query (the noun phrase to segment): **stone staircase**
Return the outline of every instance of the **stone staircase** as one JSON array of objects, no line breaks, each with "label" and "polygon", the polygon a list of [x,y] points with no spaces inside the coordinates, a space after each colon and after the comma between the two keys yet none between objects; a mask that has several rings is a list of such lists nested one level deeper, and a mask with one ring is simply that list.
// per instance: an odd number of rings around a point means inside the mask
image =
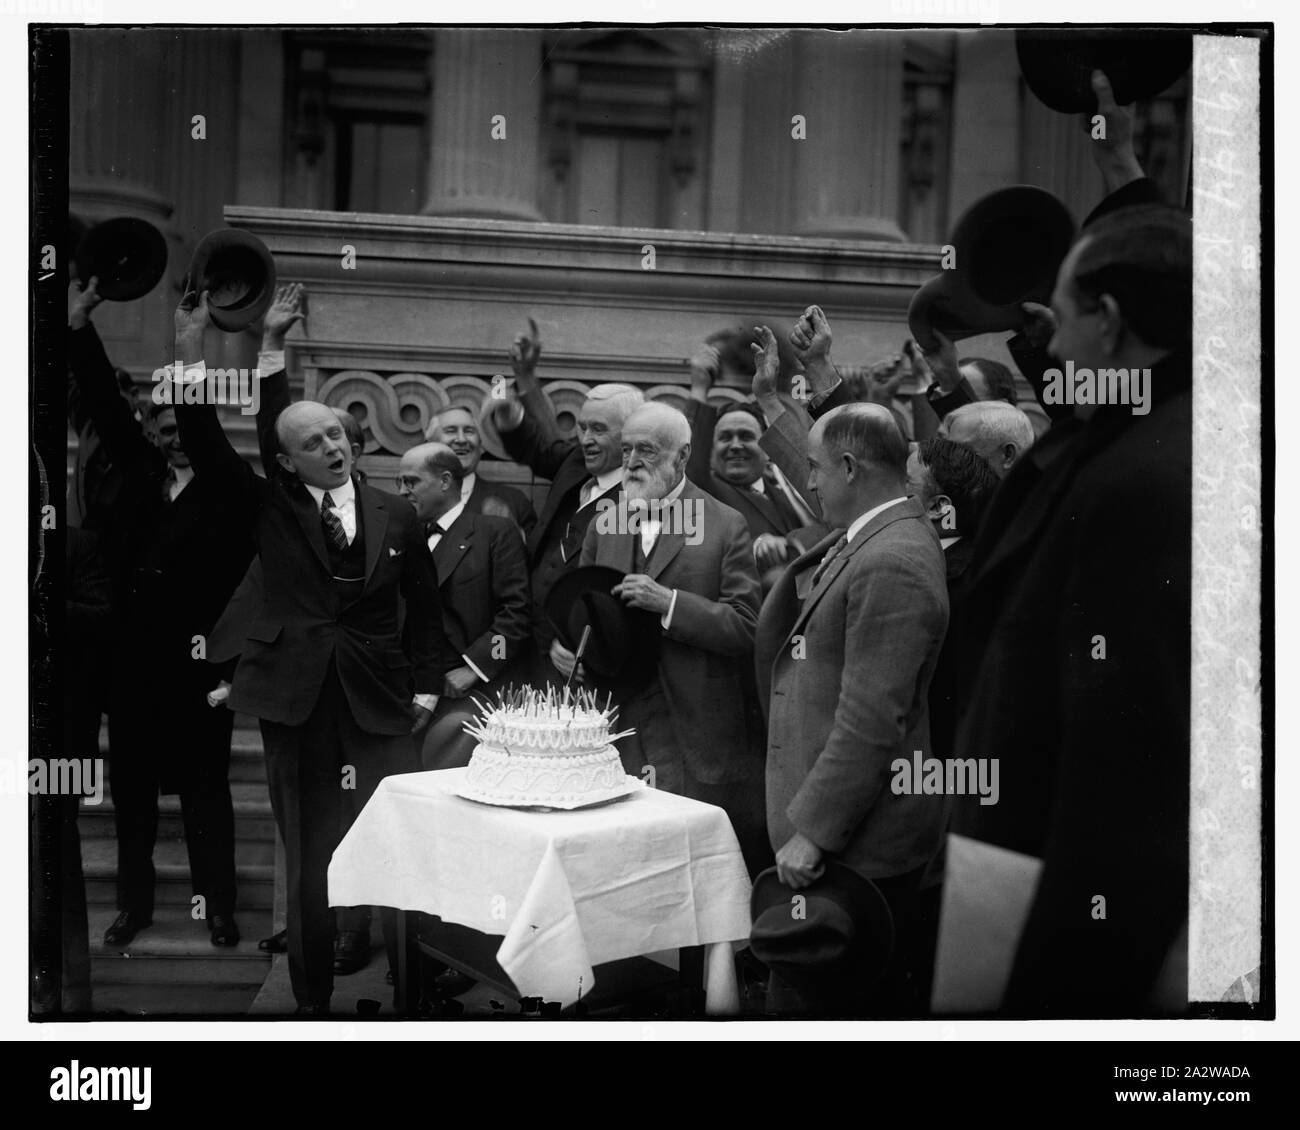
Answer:
[{"label": "stone staircase", "polygon": [[[79,821],[88,910],[94,1010],[97,1014],[219,1016],[245,1016],[271,968],[271,956],[257,948],[258,941],[272,933],[275,874],[276,832],[268,794],[260,735],[253,720],[237,716],[233,739],[230,778],[235,817],[237,886],[236,918],[242,935],[239,945],[228,949],[211,945],[205,922],[192,919],[189,870],[178,796],[161,796],[158,838],[154,854],[156,884],[154,922],[120,952],[104,947],[103,933],[115,916],[116,855],[110,769],[103,804],[81,807]],[[107,760],[107,729],[101,731],[101,755]]]}]

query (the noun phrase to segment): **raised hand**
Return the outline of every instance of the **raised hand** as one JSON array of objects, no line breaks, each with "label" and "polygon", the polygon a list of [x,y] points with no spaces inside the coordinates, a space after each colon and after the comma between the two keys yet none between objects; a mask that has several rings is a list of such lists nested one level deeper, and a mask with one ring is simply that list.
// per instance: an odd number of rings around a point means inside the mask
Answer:
[{"label": "raised hand", "polygon": [[198,295],[190,287],[187,278],[185,291],[174,313],[174,325],[178,360],[197,361],[202,359],[204,331],[210,323],[209,302],[209,293],[206,289]]},{"label": "raised hand", "polygon": [[780,363],[779,353],[775,336],[768,326],[757,326],[754,330],[760,341],[751,344],[755,367],[755,372],[752,381],[752,393],[761,406],[764,400],[774,398],[777,393]]},{"label": "raised hand", "polygon": [[291,283],[277,287],[273,301],[264,318],[262,349],[266,351],[278,351],[284,349],[284,339],[293,325],[305,319],[303,307],[306,293],[301,283]]},{"label": "raised hand", "polygon": [[697,400],[706,401],[709,390],[716,381],[720,371],[720,359],[718,351],[712,346],[700,344],[688,361],[691,372],[690,388],[692,397]]},{"label": "raised hand", "polygon": [[1056,318],[1050,308],[1037,303],[1027,302],[1021,304],[1021,308],[1025,315],[1020,331],[1030,344],[1037,348],[1046,348],[1055,333],[1057,326]]},{"label": "raised hand", "polygon": [[83,328],[88,324],[90,313],[102,300],[97,291],[98,278],[93,276],[83,288],[77,279],[72,280],[69,286],[68,297],[68,325],[70,329],[77,330]]},{"label": "raised hand", "polygon": [[832,340],[831,328],[821,308],[813,304],[806,309],[789,334],[789,340],[806,371],[813,364],[828,362]]},{"label": "raised hand", "polygon": [[540,333],[534,320],[530,316],[527,319],[530,332],[517,335],[510,349],[509,356],[514,373],[517,378],[526,378],[533,375],[541,355],[541,346]]},{"label": "raised hand", "polygon": [[867,395],[870,402],[889,407],[895,398],[905,378],[910,374],[911,366],[909,362],[901,353],[876,363],[868,369]]},{"label": "raised hand", "polygon": [[[1134,117],[1133,106],[1117,106],[1110,81],[1102,70],[1095,70],[1090,79],[1097,98],[1096,113],[1104,119],[1105,137],[1092,137],[1094,160],[1102,174],[1107,194],[1112,193],[1124,185],[1145,176],[1133,147]],[[1084,125],[1091,137],[1093,133],[1092,115],[1084,115]]]}]

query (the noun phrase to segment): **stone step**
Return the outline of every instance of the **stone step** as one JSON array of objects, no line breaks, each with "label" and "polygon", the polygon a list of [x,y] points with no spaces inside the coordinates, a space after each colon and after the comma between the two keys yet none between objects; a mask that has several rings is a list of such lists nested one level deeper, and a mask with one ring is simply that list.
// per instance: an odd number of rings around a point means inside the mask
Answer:
[{"label": "stone step", "polygon": [[[259,940],[272,932],[270,909],[237,912],[236,919],[241,931],[241,943],[228,949],[211,945],[205,923],[193,920],[184,908],[160,907],[155,910],[153,922],[120,951],[105,947],[102,936],[117,914],[109,907],[91,908],[88,915],[91,958],[92,991],[96,1010],[107,1006],[100,994],[101,986],[126,985],[158,989],[192,986],[249,990],[251,995],[236,1008],[217,1008],[220,1012],[245,1011],[270,970],[270,955],[256,947]],[[156,1011],[193,1012],[210,1011],[220,1002],[207,998],[196,1006],[182,1008],[179,1000],[169,1008],[164,996],[148,1005]]]},{"label": "stone step", "polygon": [[[231,790],[237,839],[268,842],[273,843],[276,833],[274,818],[265,782],[231,781]],[[106,786],[102,803],[95,805],[81,804],[78,822],[82,838],[114,838],[113,825],[114,809],[110,781]],[[184,833],[179,796],[174,795],[159,796],[159,838],[183,838]]]},{"label": "stone step", "polygon": [[[269,909],[272,905],[274,890],[274,842],[237,839],[235,847],[237,888],[236,915],[243,911]],[[155,874],[155,903],[160,908],[183,908],[188,914],[192,893],[187,853],[183,839],[159,837],[153,855]],[[82,855],[87,901],[91,907],[112,907],[116,901],[116,843],[110,838],[96,837],[83,840]]]}]

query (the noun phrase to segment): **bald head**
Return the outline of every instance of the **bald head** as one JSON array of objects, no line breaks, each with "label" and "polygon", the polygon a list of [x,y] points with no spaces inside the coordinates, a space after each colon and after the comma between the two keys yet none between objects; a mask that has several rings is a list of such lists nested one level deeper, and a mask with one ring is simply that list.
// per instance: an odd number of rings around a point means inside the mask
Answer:
[{"label": "bald head", "polygon": [[305,484],[327,490],[341,486],[349,480],[352,464],[352,450],[345,429],[332,408],[315,401],[300,401],[287,406],[276,419],[275,430],[280,450],[276,458],[283,468],[295,474]]},{"label": "bald head", "polygon": [[890,411],[884,406],[866,403],[853,403],[836,408],[817,421],[809,435],[809,489],[819,500],[825,521],[832,526],[848,527],[859,516],[880,503],[906,494],[907,445]]},{"label": "bald head", "polygon": [[942,422],[938,434],[955,442],[966,444],[985,460],[999,477],[1004,477],[1014,463],[1033,444],[1035,437],[1033,426],[1027,415],[1012,405],[998,401],[984,401],[962,406],[948,414]]},{"label": "bald head", "polygon": [[638,408],[627,417],[622,428],[622,449],[625,491],[630,498],[650,500],[664,497],[682,480],[690,453],[690,423],[680,411],[665,404],[650,402]]}]

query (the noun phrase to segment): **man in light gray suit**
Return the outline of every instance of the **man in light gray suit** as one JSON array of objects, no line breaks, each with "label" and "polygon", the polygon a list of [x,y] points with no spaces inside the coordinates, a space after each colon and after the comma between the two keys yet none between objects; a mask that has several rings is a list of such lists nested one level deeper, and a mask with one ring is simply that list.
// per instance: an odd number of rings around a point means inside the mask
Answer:
[{"label": "man in light gray suit", "polygon": [[[768,827],[781,880],[796,891],[815,883],[828,859],[842,862],[877,883],[895,918],[895,936],[903,936],[921,875],[940,845],[944,823],[943,796],[894,792],[894,760],[930,755],[927,692],[949,619],[943,552],[918,500],[906,496],[907,445],[887,408],[866,403],[835,408],[815,424],[809,436],[809,488],[835,532],[793,563],[774,588],[763,607],[755,643],[760,699],[766,705],[769,724],[766,782]],[[898,1001],[897,952],[878,991],[878,1001]]]}]

